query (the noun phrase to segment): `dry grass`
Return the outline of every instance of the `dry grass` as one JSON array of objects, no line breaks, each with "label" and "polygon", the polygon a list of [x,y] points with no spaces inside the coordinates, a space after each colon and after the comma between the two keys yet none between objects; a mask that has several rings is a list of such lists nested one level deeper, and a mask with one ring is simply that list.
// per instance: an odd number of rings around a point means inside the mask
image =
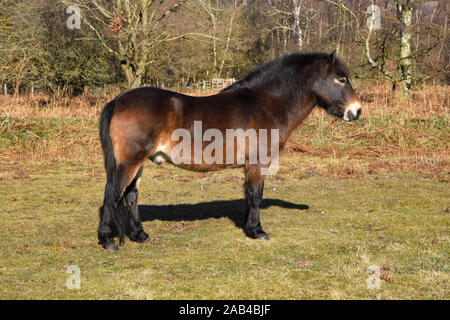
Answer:
[{"label": "dry grass", "polygon": [[[321,110],[315,110],[290,141],[286,153],[288,157],[295,157],[299,155],[315,158],[331,158],[335,160],[312,165],[307,171],[317,174],[344,177],[356,177],[367,174],[391,172],[411,171],[426,174],[446,174],[449,170],[449,129],[448,104],[450,92],[448,86],[425,87],[421,90],[412,92],[411,100],[404,99],[393,93],[388,86],[381,84],[357,84],[356,86],[364,106],[363,117],[357,122],[350,124],[329,117]],[[18,97],[0,97],[0,158],[3,165],[16,165],[23,162],[44,161],[88,161],[102,159],[98,141],[97,124],[100,111],[104,103],[119,93],[117,88],[108,94],[94,94],[89,91],[80,96],[53,101],[49,97],[41,95]],[[195,92],[204,95],[216,92]]]},{"label": "dry grass", "polygon": [[[326,163],[311,170],[319,175],[344,176],[354,177],[373,173],[396,172],[408,170],[425,174],[449,173],[450,140],[448,105],[450,91],[448,86],[427,86],[420,90],[412,92],[411,99],[405,99],[392,92],[389,86],[378,83],[355,83],[363,104],[363,114],[360,120],[349,124],[326,115],[324,111],[317,109],[312,114],[292,137],[286,151],[287,157],[296,157],[300,155],[318,158],[330,158],[343,161]],[[116,89],[107,94],[94,94],[88,91],[80,96],[53,101],[48,97],[41,94],[16,98],[0,96],[0,157],[3,165],[34,161],[88,161],[101,159],[98,137],[97,124],[99,114],[104,103],[118,94],[120,90]],[[206,95],[216,93],[215,92],[185,92],[189,94]]]},{"label": "dry grass", "polygon": [[[375,117],[386,118],[393,112],[398,112],[405,117],[426,118],[448,114],[448,106],[450,98],[450,90],[448,86],[425,86],[418,90],[412,91],[410,100],[402,98],[398,93],[391,90],[390,86],[382,83],[366,82],[357,82],[354,86],[364,104],[364,111],[367,118]],[[117,87],[107,93],[95,94],[90,90],[76,97],[65,97],[56,101],[45,95],[40,93],[33,95],[14,97],[0,95],[0,111],[2,115],[14,117],[36,117],[79,118],[96,120],[103,104],[121,92]],[[203,96],[215,94],[219,90],[188,90],[180,93],[197,96]],[[312,116],[321,117],[321,113],[318,109]]]}]

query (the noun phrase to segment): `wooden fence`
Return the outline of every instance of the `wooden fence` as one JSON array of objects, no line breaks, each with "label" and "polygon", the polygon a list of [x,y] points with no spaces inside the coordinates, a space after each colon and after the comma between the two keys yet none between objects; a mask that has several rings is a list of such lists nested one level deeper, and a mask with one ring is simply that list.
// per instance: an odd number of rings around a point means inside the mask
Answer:
[{"label": "wooden fence", "polygon": [[185,91],[194,90],[198,91],[205,90],[209,91],[222,89],[236,82],[236,79],[232,78],[225,79],[223,78],[215,78],[210,80],[200,80],[196,82],[191,82],[187,84],[175,83],[157,83],[156,86],[163,88],[171,89],[176,88],[179,90]]}]

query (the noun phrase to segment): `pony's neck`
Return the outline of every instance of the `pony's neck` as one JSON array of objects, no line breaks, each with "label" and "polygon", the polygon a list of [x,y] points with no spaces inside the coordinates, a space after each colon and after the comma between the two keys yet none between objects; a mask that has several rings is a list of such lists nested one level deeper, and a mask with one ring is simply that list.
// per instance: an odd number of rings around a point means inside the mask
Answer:
[{"label": "pony's neck", "polygon": [[289,108],[293,115],[292,119],[289,123],[288,128],[289,134],[297,128],[312,111],[316,104],[316,98],[311,95],[298,100],[295,104],[291,104]]},{"label": "pony's neck", "polygon": [[286,111],[288,121],[287,122],[285,135],[282,140],[286,141],[295,129],[296,130],[306,117],[311,113],[315,106],[315,99],[312,95],[310,96],[302,97],[301,99],[297,99],[288,106],[286,106]]},{"label": "pony's neck", "polygon": [[274,118],[280,131],[280,139],[284,142],[288,139],[291,134],[313,110],[316,104],[316,99],[307,84],[303,84],[300,88],[290,88],[292,89],[281,94],[274,94],[275,90],[270,90],[270,88],[262,89],[261,96],[265,96],[269,98],[274,109],[268,111]]}]

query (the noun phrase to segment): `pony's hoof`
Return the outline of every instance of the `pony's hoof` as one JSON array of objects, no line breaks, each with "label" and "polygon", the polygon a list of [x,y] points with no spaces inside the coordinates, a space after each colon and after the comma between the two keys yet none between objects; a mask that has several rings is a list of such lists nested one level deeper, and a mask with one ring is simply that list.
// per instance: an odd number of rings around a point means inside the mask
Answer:
[{"label": "pony's hoof", "polygon": [[262,240],[270,240],[270,239],[267,233],[261,229],[257,230],[245,231],[247,232],[245,232],[247,236],[253,239]]},{"label": "pony's hoof", "polygon": [[260,240],[270,240],[270,236],[269,238],[268,234],[265,233],[263,234],[258,235],[255,239]]},{"label": "pony's hoof", "polygon": [[111,245],[104,246],[104,248],[107,252],[108,251],[114,252],[119,251],[119,246],[116,244],[109,244]]},{"label": "pony's hoof", "polygon": [[149,237],[148,234],[142,231],[138,236],[135,236],[131,237],[130,235],[130,240],[131,240],[138,243],[144,243],[149,241]]}]

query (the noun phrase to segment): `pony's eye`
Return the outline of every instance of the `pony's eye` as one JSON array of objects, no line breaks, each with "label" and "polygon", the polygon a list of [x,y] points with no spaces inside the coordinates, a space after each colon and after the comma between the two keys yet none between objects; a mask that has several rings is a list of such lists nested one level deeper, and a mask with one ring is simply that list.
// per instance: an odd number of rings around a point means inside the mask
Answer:
[{"label": "pony's eye", "polygon": [[336,79],[340,82],[338,83],[345,84],[346,84],[347,79],[345,78],[347,77],[339,77]]}]

